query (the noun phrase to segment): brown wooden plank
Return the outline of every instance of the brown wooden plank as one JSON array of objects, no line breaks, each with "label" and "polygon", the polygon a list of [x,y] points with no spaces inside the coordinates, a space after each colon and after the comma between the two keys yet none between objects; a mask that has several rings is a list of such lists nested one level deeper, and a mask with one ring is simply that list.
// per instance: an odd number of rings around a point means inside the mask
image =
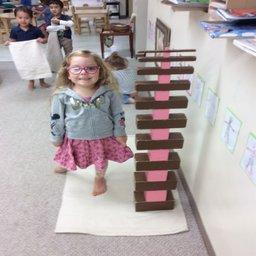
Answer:
[{"label": "brown wooden plank", "polygon": [[140,191],[145,191],[164,190],[171,190],[176,189],[177,183],[177,179],[175,174],[173,171],[169,171],[167,176],[167,180],[165,181],[147,181],[146,176],[146,172],[136,172],[134,173],[135,183],[135,189],[137,192]]},{"label": "brown wooden plank", "polygon": [[142,52],[138,52],[137,54],[136,52],[135,58],[144,57],[146,56],[146,53]]},{"label": "brown wooden plank", "polygon": [[180,74],[191,74],[194,72],[194,68],[191,66],[184,66],[182,67],[172,67],[168,69],[163,69],[159,67],[141,67],[137,68],[137,74],[140,75],[163,75]]},{"label": "brown wooden plank", "polygon": [[148,155],[148,153],[136,153],[135,156],[135,165],[136,171],[155,170],[170,170],[179,169],[180,165],[180,159],[177,153],[178,152],[170,152],[169,155],[168,160],[164,161],[150,161]]},{"label": "brown wooden plank", "polygon": [[186,96],[170,96],[168,101],[157,101],[153,98],[155,97],[136,97],[135,102],[135,108],[138,109],[172,109],[183,108],[187,108],[188,102],[188,100]]},{"label": "brown wooden plank", "polygon": [[191,61],[195,61],[196,59],[196,57],[194,56],[174,56],[166,57],[158,56],[146,57],[142,56],[144,57],[139,57],[138,60],[140,62],[180,62]]},{"label": "brown wooden plank", "polygon": [[196,49],[174,49],[170,50],[149,50],[139,51],[136,53],[159,53],[168,52],[172,53],[173,52],[196,52]]},{"label": "brown wooden plank", "polygon": [[168,191],[168,193],[167,200],[162,202],[146,202],[144,198],[144,193],[142,192],[136,192],[135,190],[134,194],[135,200],[135,208],[136,212],[145,211],[164,210],[168,210],[173,209],[175,205],[175,201],[174,199],[171,191]]},{"label": "brown wooden plank", "polygon": [[164,91],[183,90],[189,90],[190,88],[190,81],[188,80],[171,80],[170,83],[159,84],[158,81],[137,81],[135,84],[135,89],[138,91]]},{"label": "brown wooden plank", "polygon": [[177,133],[169,133],[169,138],[166,140],[153,140],[151,139],[151,135],[146,133],[142,134],[136,134],[135,141],[136,139],[136,146],[137,150],[141,150],[158,149],[174,149],[181,148],[183,147],[184,139],[181,133],[175,132]]},{"label": "brown wooden plank", "polygon": [[169,128],[182,128],[186,127],[187,120],[185,114],[181,113],[174,113],[169,115],[169,119],[165,120],[153,120],[153,116],[150,114],[145,114],[137,115],[136,118],[136,124],[138,129],[150,129]]}]

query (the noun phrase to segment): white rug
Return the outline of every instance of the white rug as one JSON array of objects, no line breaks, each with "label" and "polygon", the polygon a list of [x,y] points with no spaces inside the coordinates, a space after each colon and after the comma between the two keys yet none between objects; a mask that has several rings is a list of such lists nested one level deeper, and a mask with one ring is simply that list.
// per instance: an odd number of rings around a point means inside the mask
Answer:
[{"label": "white rug", "polygon": [[[105,194],[95,197],[91,195],[94,177],[94,168],[90,167],[85,170],[79,170],[75,172],[71,172],[67,174],[62,203],[57,222],[55,232],[58,233],[83,233],[106,236],[143,236],[172,234],[182,232],[188,230],[187,224],[177,191],[173,191],[176,202],[175,209],[173,210],[145,212],[135,212],[133,195],[134,185],[133,173],[135,169],[134,166],[134,160],[131,159],[126,162],[121,164],[110,162],[106,177],[107,180],[108,190]],[[128,144],[135,153],[134,136],[129,136]]]}]

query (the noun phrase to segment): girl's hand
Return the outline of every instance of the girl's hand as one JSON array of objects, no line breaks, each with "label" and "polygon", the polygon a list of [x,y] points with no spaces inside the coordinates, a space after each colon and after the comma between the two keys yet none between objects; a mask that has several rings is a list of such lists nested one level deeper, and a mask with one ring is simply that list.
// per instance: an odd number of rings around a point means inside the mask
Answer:
[{"label": "girl's hand", "polygon": [[11,40],[7,40],[4,44],[4,46],[9,46],[11,42],[14,42]]},{"label": "girl's hand", "polygon": [[126,146],[127,138],[127,136],[119,136],[115,138],[117,139],[116,140],[123,145]]},{"label": "girl's hand", "polygon": [[46,40],[48,39],[44,38],[39,37],[38,39],[37,37],[37,42],[44,44],[48,41]]}]

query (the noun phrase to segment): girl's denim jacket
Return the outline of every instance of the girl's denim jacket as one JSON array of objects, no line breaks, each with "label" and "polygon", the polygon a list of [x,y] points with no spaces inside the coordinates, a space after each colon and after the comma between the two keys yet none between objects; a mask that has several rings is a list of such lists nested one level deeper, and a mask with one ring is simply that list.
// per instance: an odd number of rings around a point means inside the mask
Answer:
[{"label": "girl's denim jacket", "polygon": [[117,137],[126,135],[125,128],[125,119],[123,110],[121,104],[119,95],[106,86],[100,86],[92,97],[90,101],[88,102],[81,98],[77,93],[70,89],[63,89],[53,96],[51,110],[51,142],[60,144],[66,136],[71,139],[78,139],[89,140],[100,139],[113,136]]}]

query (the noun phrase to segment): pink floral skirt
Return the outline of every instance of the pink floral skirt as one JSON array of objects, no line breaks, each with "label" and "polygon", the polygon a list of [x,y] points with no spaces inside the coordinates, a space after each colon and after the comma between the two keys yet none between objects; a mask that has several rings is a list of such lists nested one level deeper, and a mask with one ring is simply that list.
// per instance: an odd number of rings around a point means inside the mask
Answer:
[{"label": "pink floral skirt", "polygon": [[104,170],[107,166],[107,160],[111,160],[120,163],[124,162],[134,156],[131,150],[128,146],[124,146],[115,139],[115,137],[110,137],[102,139],[90,140],[69,139],[65,136],[63,144],[59,148],[56,153],[54,159],[57,163],[69,170],[76,170],[77,166],[84,169],[93,164],[95,165],[96,170]]}]

